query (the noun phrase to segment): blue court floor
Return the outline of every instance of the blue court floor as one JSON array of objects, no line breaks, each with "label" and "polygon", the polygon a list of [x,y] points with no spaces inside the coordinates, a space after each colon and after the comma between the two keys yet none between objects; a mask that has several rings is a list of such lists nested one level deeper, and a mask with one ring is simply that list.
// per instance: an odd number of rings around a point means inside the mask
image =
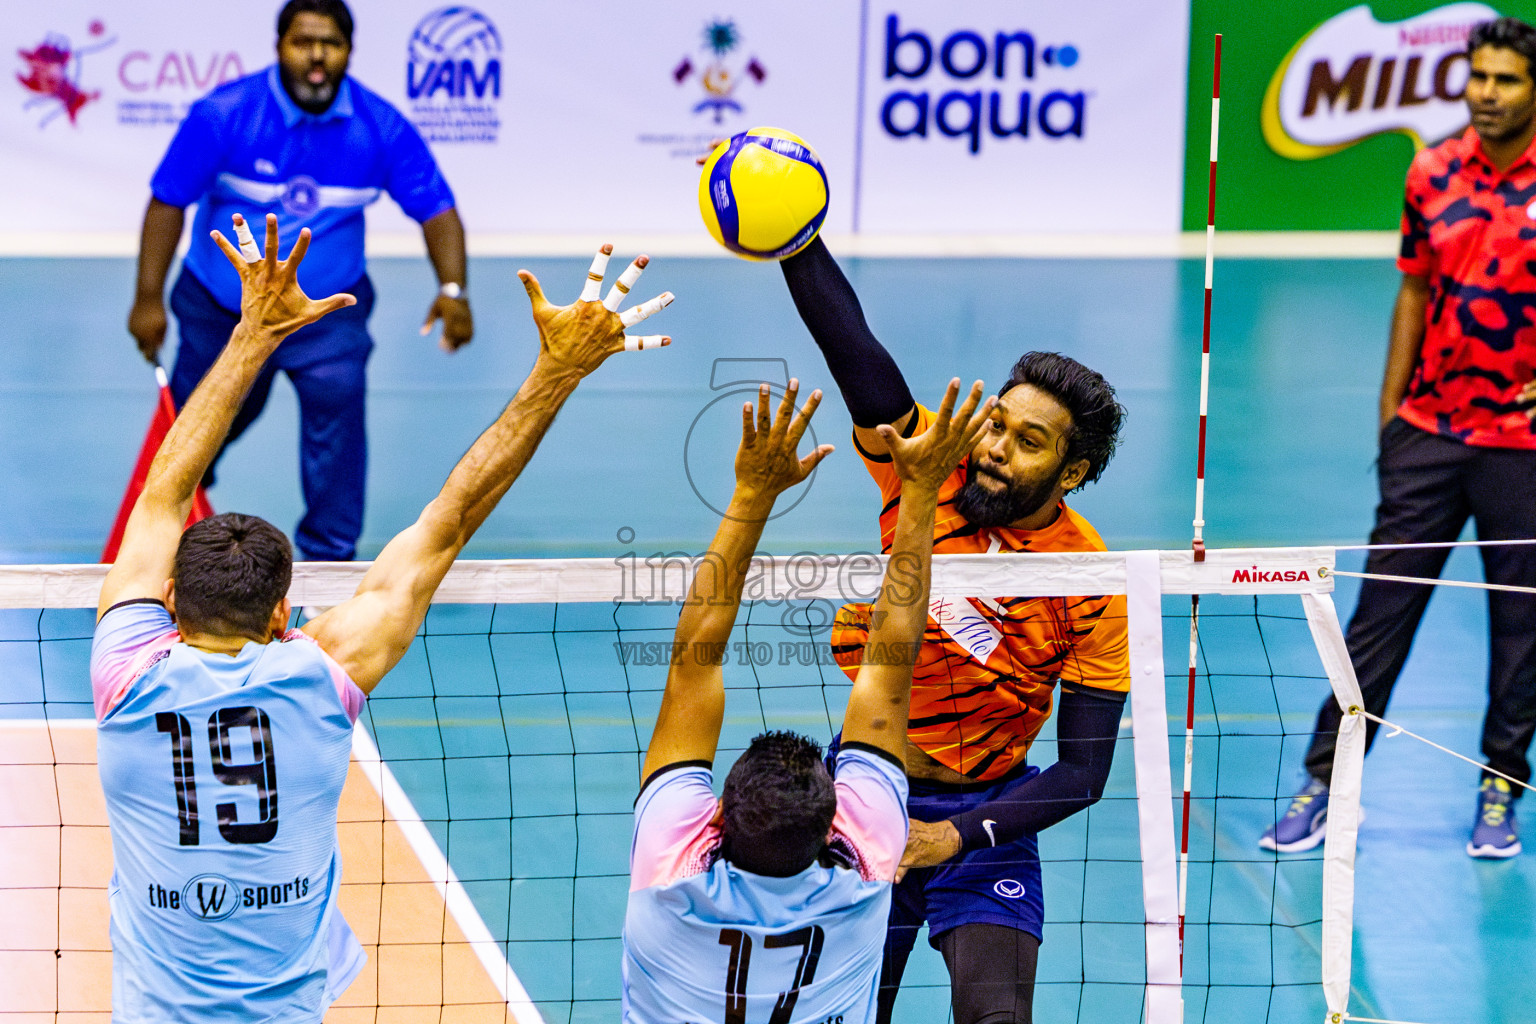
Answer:
[{"label": "blue court floor", "polygon": [[[662,670],[619,665],[612,642],[670,636],[671,608],[436,608],[423,639],[370,705],[369,728],[548,1021],[613,1020],[629,819],[637,761],[658,701]],[[833,390],[819,355],[800,325],[775,267],[728,260],[658,259],[637,286],[642,297],[670,288],[679,300],[651,323],[675,338],[671,349],[614,358],[573,397],[528,470],[470,548],[470,557],[643,555],[702,546],[728,493],[737,391],[788,374]],[[1063,351],[1106,373],[1130,412],[1123,446],[1102,481],[1073,500],[1114,548],[1187,546],[1193,502],[1202,266],[1186,260],[851,260],[847,267],[874,329],[898,358],[919,400],[936,401],[950,375],[1000,384],[1016,355],[1033,347]],[[1374,411],[1396,274],[1386,262],[1246,260],[1218,266],[1206,521],[1211,546],[1363,542],[1374,506]],[[1296,607],[1254,609],[1250,604],[1206,608],[1190,915],[1188,1021],[1318,1020],[1318,860],[1261,855],[1253,841],[1299,781],[1304,735],[1325,689]],[[1536,1003],[1536,868],[1530,855],[1494,865],[1465,857],[1477,772],[1405,738],[1383,739],[1367,762],[1357,881],[1354,1014],[1439,1024],[1527,1022]],[[0,309],[12,339],[0,375],[0,562],[95,561],[154,403],[153,379],[123,328],[133,276],[129,260],[0,260]],[[575,297],[584,259],[475,261],[470,280],[479,334],[470,348],[450,358],[415,333],[432,290],[425,261],[376,260],[366,555],[414,518],[457,458],[517,387],[537,344],[514,270],[528,265],[557,302]],[[1105,802],[1042,836],[1048,921],[1037,1020],[1138,1021],[1141,901],[1128,727]],[[1486,616],[1479,593],[1437,592],[1389,717],[1439,742],[1476,757],[1486,674]],[[776,552],[871,550],[879,498],[848,444],[848,419],[833,391],[814,424],[818,439],[839,445],[796,506],[770,524],[763,545]],[[265,416],[226,456],[214,507],[256,513],[290,530],[300,515],[293,392],[279,383]],[[722,763],[764,724],[829,734],[846,690],[825,667],[734,672]],[[943,962],[919,948],[896,1017],[912,1024],[945,1019]],[[54,662],[50,714],[88,715],[80,644]],[[1186,606],[1166,602],[1170,708],[1181,708]],[[88,636],[89,616],[50,612],[50,636]],[[777,616],[738,627],[742,639],[779,641]],[[1446,575],[1480,579],[1475,554],[1456,553]],[[1355,592],[1344,580],[1335,599],[1347,618]],[[1033,760],[1054,757],[1049,726]]]}]

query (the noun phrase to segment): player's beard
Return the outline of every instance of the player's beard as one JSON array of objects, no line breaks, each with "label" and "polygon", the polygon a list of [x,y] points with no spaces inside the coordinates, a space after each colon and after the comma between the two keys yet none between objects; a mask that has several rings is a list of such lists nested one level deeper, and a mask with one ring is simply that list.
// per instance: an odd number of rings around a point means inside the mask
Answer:
[{"label": "player's beard", "polygon": [[284,70],[283,77],[285,88],[289,95],[300,108],[312,114],[323,114],[331,105],[335,98],[340,79],[332,79],[328,74],[325,81],[318,84],[311,84],[307,79],[308,69],[303,76],[292,76]]},{"label": "player's beard", "polygon": [[[994,528],[1006,526],[1036,512],[1052,499],[1056,486],[1056,477],[1049,477],[1032,486],[1020,485],[1004,480],[1007,485],[1001,492],[985,489],[977,481],[978,465],[973,458],[967,466],[966,481],[955,499],[955,509],[972,525],[985,528]],[[992,477],[998,481],[1004,478]]]}]

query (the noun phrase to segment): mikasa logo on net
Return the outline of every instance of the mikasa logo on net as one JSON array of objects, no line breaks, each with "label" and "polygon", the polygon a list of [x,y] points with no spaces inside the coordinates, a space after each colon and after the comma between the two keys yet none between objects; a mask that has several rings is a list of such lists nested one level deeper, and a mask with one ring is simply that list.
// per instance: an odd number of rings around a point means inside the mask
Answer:
[{"label": "mikasa logo on net", "polygon": [[1266,570],[1254,566],[1247,568],[1239,568],[1233,571],[1231,583],[1254,583],[1309,582],[1312,578],[1307,570]]},{"label": "mikasa logo on net", "polygon": [[1399,22],[1379,22],[1366,5],[1356,6],[1326,21],[1299,40],[1274,73],[1264,97],[1261,118],[1265,141],[1281,156],[1303,161],[1329,155],[1375,134],[1396,131],[1407,135],[1419,146],[1439,142],[1467,126],[1468,114],[1462,99],[1469,73],[1465,47],[1472,26],[1499,14],[1482,3],[1454,3]]}]

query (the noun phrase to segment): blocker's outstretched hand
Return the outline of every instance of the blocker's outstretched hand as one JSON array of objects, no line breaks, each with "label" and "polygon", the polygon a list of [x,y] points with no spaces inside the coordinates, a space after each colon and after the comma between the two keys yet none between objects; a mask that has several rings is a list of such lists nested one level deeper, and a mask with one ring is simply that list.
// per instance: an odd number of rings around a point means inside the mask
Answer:
[{"label": "blocker's outstretched hand", "polygon": [[298,269],[308,249],[310,237],[309,229],[303,229],[286,260],[277,260],[279,239],[276,215],[267,214],[265,254],[259,249],[243,217],[237,213],[232,220],[239,250],[218,230],[212,232],[213,239],[239,274],[241,281],[241,324],[273,346],[288,335],[338,309],[355,304],[355,298],[351,294],[339,293],[322,300],[313,300],[304,293],[296,279]]},{"label": "blocker's outstretched hand", "polygon": [[669,291],[620,313],[618,309],[649,262],[649,256],[641,255],[628,266],[604,298],[599,302],[602,282],[613,247],[605,244],[595,256],[580,298],[570,305],[556,306],[548,301],[537,278],[526,269],[518,272],[532,303],[532,313],[540,334],[541,356],[585,375],[593,370],[609,356],[621,351],[635,351],[670,345],[670,336],[628,336],[624,332],[669,305],[675,298]]},{"label": "blocker's outstretched hand", "polygon": [[796,411],[799,381],[792,378],[776,413],[770,414],[770,390],[767,384],[761,385],[755,415],[752,403],[743,403],[742,415],[743,425],[742,438],[735,461],[735,471],[738,491],[749,497],[769,500],[806,479],[819,463],[834,450],[831,444],[820,445],[801,458],[796,450],[822,398],[821,390],[814,390],[802,408]]},{"label": "blocker's outstretched hand", "polygon": [[971,450],[987,426],[989,418],[998,400],[995,396],[982,400],[984,382],[976,380],[958,411],[954,409],[960,392],[960,378],[952,378],[934,420],[927,430],[911,438],[903,438],[893,426],[885,425],[876,427],[893,461],[893,467],[905,484],[937,489]]}]

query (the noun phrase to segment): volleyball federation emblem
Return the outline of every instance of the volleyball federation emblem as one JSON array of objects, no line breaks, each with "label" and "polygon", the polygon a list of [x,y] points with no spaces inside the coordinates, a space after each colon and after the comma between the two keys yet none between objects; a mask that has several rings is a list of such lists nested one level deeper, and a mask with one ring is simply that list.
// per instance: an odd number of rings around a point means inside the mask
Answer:
[{"label": "volleyball federation emblem", "polygon": [[430,12],[415,26],[407,45],[407,98],[412,104],[412,120],[430,142],[495,141],[500,122],[494,107],[502,92],[502,40],[494,23],[483,13],[468,6],[450,6]]}]

